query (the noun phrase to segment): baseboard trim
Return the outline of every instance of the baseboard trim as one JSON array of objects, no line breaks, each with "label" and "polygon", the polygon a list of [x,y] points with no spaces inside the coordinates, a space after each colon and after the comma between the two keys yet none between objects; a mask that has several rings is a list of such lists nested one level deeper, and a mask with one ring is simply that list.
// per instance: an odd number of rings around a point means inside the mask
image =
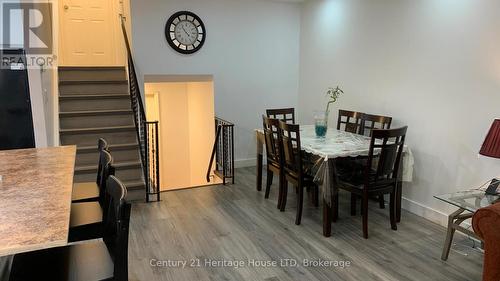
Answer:
[{"label": "baseboard trim", "polygon": [[[448,222],[448,218],[449,214],[447,214],[417,202],[407,198],[403,197],[402,208],[412,213],[447,228]],[[472,225],[468,221],[464,221],[461,225],[467,228]],[[457,230],[456,234],[468,237],[469,236]],[[472,237],[469,237],[470,238],[480,243],[480,241]]]},{"label": "baseboard trim", "polygon": [[447,225],[448,215],[442,212],[420,203],[407,198],[403,196],[402,204],[402,208],[412,213],[431,221],[435,223],[446,227]]}]

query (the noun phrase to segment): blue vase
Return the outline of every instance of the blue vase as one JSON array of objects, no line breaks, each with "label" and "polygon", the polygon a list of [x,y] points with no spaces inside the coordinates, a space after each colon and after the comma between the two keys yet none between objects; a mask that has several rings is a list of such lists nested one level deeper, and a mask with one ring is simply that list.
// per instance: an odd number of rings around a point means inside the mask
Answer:
[{"label": "blue vase", "polygon": [[328,127],[328,113],[324,111],[316,111],[314,116],[315,122],[315,132],[317,137],[324,138],[326,135]]}]

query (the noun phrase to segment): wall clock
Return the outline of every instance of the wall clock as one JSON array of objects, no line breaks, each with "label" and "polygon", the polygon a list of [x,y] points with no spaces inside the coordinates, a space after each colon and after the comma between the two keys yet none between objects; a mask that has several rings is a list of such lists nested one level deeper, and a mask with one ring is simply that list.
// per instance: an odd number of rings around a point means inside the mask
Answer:
[{"label": "wall clock", "polygon": [[196,52],[201,49],[205,41],[206,33],[205,27],[201,19],[194,13],[187,11],[181,11],[172,15],[168,20],[166,24],[165,31],[166,40],[173,49],[182,54],[191,54]]}]

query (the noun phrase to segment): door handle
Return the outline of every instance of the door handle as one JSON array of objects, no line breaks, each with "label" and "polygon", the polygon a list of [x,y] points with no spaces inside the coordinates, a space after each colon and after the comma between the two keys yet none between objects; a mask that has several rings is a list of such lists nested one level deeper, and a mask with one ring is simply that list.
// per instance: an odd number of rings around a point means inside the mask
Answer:
[{"label": "door handle", "polygon": [[69,6],[68,5],[64,5],[64,10],[68,10],[69,8]]}]

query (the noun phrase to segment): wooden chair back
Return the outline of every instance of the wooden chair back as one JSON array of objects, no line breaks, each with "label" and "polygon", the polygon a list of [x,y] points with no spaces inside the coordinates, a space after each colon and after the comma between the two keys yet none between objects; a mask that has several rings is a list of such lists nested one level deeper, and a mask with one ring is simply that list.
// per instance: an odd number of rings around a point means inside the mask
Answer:
[{"label": "wooden chair back", "polygon": [[279,120],[277,119],[269,118],[263,115],[263,126],[265,139],[266,151],[267,161],[270,161],[277,165],[281,166],[281,148],[279,132]]},{"label": "wooden chair back", "polygon": [[375,129],[390,129],[392,121],[392,117],[377,115],[368,114],[364,113],[362,116],[361,121],[361,126],[359,134],[369,136],[371,136],[371,132]]},{"label": "wooden chair back", "polygon": [[98,143],[98,147],[99,157],[96,182],[99,185],[101,182],[101,177],[103,165],[104,158],[103,151],[109,151],[109,146],[107,141],[103,138],[99,138]]},{"label": "wooden chair back", "polygon": [[114,262],[114,273],[113,280],[118,280],[123,281],[128,280],[128,249],[129,225],[131,210],[131,206],[125,199],[127,195],[127,190],[123,183],[119,179],[114,176],[110,176],[107,181],[107,188],[106,192],[109,199],[109,205],[106,213],[107,217],[104,223],[103,239]]},{"label": "wooden chair back", "polygon": [[344,110],[339,110],[338,117],[337,126],[337,130],[343,130],[347,132],[354,133],[358,134],[360,130],[362,117],[364,113],[352,111]]},{"label": "wooden chair back", "polygon": [[[366,181],[365,188],[370,184],[377,184],[377,181],[391,179],[396,183],[398,176],[400,164],[402,156],[407,129],[409,127],[405,126],[405,127],[394,129],[374,129],[372,133],[368,158],[366,169],[365,180]],[[372,170],[375,158],[378,161],[376,165],[375,175],[373,177]],[[372,182],[368,183],[371,177]]]},{"label": "wooden chair back", "polygon": [[267,117],[274,119],[282,120],[286,122],[287,123],[295,124],[295,109],[293,108],[282,108],[280,109],[267,109],[266,112]]},{"label": "wooden chair back", "polygon": [[283,165],[287,171],[301,179],[303,175],[302,162],[302,156],[300,136],[300,130],[299,125],[295,124],[289,124],[283,121],[279,121],[280,129],[280,136],[282,144],[283,150]]},{"label": "wooden chair back", "polygon": [[[107,201],[106,197],[107,181],[109,177],[110,176],[115,174],[115,169],[113,165],[113,157],[108,151],[104,150],[101,152],[103,155],[103,159],[101,175],[101,180],[99,184],[98,183],[99,189],[99,203],[103,206],[105,205]],[[107,209],[103,209],[104,211]]]}]

